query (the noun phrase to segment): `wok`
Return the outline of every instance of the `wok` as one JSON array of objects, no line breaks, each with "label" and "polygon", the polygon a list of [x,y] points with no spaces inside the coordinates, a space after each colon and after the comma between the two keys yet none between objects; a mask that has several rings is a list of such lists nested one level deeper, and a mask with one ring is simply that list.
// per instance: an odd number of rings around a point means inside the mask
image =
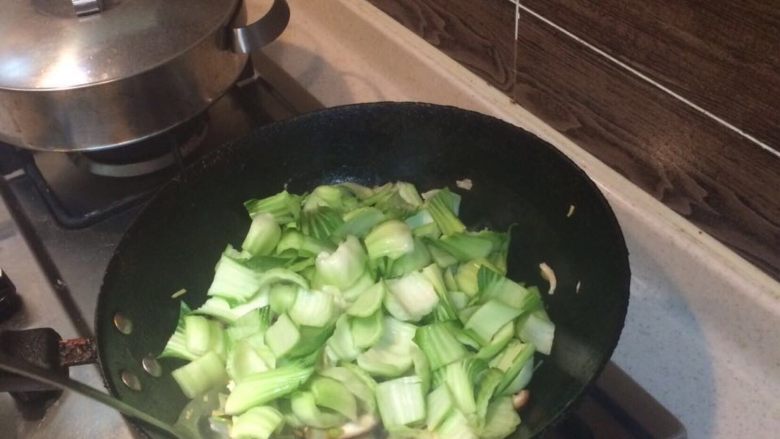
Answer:
[{"label": "wok", "polygon": [[[216,263],[227,242],[239,246],[250,223],[242,201],[271,195],[286,187],[292,192],[305,192],[320,184],[347,181],[371,185],[400,180],[413,182],[422,190],[446,185],[462,194],[462,217],[467,227],[505,230],[514,224],[509,259],[509,277],[546,288],[547,284],[539,275],[539,263],[545,262],[556,271],[558,286],[554,294],[544,296],[544,304],[557,327],[552,353],[543,359],[530,385],[531,401],[521,412],[523,422],[513,438],[526,438],[538,434],[559,419],[599,374],[618,342],[628,306],[630,273],[625,243],[618,224],[604,197],[582,170],[552,146],[521,129],[491,117],[454,108],[418,103],[374,103],[332,108],[265,126],[241,141],[224,146],[187,169],[155,196],[123,237],[107,269],[98,302],[95,322],[99,363],[109,392],[134,406],[173,423],[187,400],[167,373],[179,365],[178,360],[161,360],[164,374],[157,378],[143,371],[142,358],[160,352],[176,324],[180,305],[170,294],[185,287],[188,292],[183,298],[193,308],[203,303]],[[119,331],[114,322],[117,312],[133,323],[129,335]],[[141,391],[129,388],[120,377],[127,371],[139,378]],[[474,183],[471,190],[456,189],[455,182],[468,177]]]}]

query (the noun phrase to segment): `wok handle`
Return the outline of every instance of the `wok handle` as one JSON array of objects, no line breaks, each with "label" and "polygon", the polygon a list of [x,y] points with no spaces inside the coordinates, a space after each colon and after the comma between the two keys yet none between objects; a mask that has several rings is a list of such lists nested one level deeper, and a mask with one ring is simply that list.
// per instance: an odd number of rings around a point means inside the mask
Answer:
[{"label": "wok handle", "polygon": [[247,25],[232,28],[232,50],[237,53],[249,53],[266,45],[276,39],[284,30],[289,22],[290,14],[289,6],[285,0],[274,0],[273,4],[268,13],[256,21]]},{"label": "wok handle", "polygon": [[[94,339],[86,338],[63,340],[57,332],[50,328],[36,328],[24,330],[9,330],[0,332],[0,352],[14,358],[18,358],[36,366],[50,370],[64,377],[69,377],[69,366],[96,363],[96,345]],[[36,400],[36,394],[51,395],[51,391],[57,389],[33,380],[8,372],[0,371],[0,392],[11,392],[15,397],[25,400]]]}]

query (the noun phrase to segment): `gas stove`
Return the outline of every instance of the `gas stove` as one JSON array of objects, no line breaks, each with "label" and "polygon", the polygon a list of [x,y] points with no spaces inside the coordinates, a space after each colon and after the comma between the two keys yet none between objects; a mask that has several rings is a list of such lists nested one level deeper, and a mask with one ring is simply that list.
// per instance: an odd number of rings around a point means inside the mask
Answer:
[{"label": "gas stove", "polygon": [[[174,142],[170,153],[165,152],[128,163],[105,156],[76,156],[51,152],[30,154],[0,144],[0,188],[5,206],[0,205],[0,266],[15,284],[24,304],[21,311],[0,325],[0,330],[36,327],[54,327],[64,338],[93,336],[93,316],[104,269],[123,233],[155,191],[190,162],[222,144],[243,137],[254,127],[293,116],[300,112],[266,80],[251,72],[236,87],[214,104],[204,117],[203,126],[193,123],[194,128]],[[610,363],[572,412],[546,433],[549,438],[683,438],[687,435],[680,422],[616,366]],[[0,394],[0,425],[6,426],[3,438],[37,438],[132,437],[137,434],[120,415],[75,395],[65,394],[56,399],[33,403],[14,400],[9,394]],[[98,370],[93,366],[71,367],[71,377],[102,388]]]}]

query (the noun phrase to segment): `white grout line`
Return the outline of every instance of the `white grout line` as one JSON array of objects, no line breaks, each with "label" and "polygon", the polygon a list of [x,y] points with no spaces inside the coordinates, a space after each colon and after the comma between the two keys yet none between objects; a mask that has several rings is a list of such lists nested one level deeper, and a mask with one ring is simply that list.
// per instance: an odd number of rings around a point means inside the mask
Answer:
[{"label": "white grout line", "polygon": [[22,169],[17,169],[3,176],[2,176],[5,180],[7,182],[22,175],[24,175],[24,170]]},{"label": "white grout line", "polygon": [[518,70],[517,70],[519,45],[517,44],[519,36],[519,26],[520,18],[519,14],[520,10],[519,7],[519,3],[515,2],[515,14],[514,33],[513,56],[513,63],[511,71],[512,73],[512,83],[513,85],[517,83]]},{"label": "white grout line", "polygon": [[699,112],[752,142],[778,158],[780,158],[780,152],[769,145],[722,118],[707,110],[646,75],[645,74],[590,43],[526,6],[521,4],[519,0],[507,0],[515,5],[516,9],[515,38],[517,42],[519,29],[519,10],[521,9],[550,26],[612,62],[634,74],[643,80]]}]

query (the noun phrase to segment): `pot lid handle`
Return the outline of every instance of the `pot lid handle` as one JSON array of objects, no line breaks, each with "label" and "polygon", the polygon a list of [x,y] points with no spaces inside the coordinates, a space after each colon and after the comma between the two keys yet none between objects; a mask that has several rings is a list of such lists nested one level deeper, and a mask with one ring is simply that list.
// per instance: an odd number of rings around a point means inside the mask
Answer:
[{"label": "pot lid handle", "polygon": [[[289,21],[290,15],[290,11],[286,0],[274,0],[273,4],[267,14],[256,21],[245,26],[239,27],[234,27],[232,30],[233,37],[232,46],[233,51],[239,53],[249,53],[266,45],[274,40],[284,31]],[[73,0],[75,2],[80,0]]]},{"label": "pot lid handle", "polygon": [[103,11],[103,0],[71,0],[75,12],[77,16],[84,16],[89,15]]}]

